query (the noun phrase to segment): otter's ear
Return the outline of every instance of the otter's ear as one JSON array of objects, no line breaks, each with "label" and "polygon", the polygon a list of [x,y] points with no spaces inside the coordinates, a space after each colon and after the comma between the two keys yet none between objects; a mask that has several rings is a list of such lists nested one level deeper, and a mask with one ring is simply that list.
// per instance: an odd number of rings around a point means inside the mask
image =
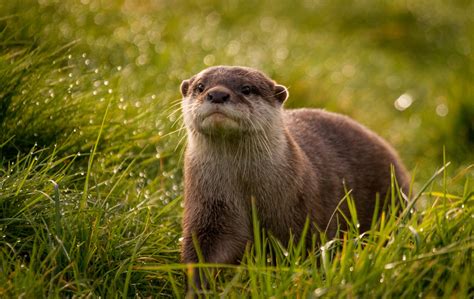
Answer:
[{"label": "otter's ear", "polygon": [[274,88],[275,94],[275,98],[281,103],[283,103],[288,97],[288,91],[286,87],[282,85],[278,85],[277,83]]},{"label": "otter's ear", "polygon": [[183,96],[184,97],[188,96],[187,95],[190,84],[190,80],[186,80],[182,81],[182,82],[180,86],[181,93]]}]

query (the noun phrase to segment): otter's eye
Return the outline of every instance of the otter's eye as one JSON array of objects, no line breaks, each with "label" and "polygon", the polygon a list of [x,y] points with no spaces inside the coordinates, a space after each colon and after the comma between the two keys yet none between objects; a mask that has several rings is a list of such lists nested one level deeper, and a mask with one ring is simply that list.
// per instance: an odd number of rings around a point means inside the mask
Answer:
[{"label": "otter's eye", "polygon": [[245,95],[250,95],[252,92],[252,88],[250,86],[246,85],[242,87],[241,92]]},{"label": "otter's eye", "polygon": [[202,93],[203,92],[205,88],[203,84],[201,83],[199,83],[196,88],[196,90],[200,93]]}]

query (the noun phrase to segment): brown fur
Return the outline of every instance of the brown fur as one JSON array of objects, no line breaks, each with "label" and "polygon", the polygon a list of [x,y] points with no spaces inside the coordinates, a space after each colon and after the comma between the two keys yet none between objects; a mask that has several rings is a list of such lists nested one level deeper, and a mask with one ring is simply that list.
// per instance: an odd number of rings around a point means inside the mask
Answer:
[{"label": "brown fur", "polygon": [[[247,243],[253,239],[251,219],[251,198],[255,197],[259,220],[265,229],[285,243],[289,240],[290,231],[298,236],[308,216],[314,225],[313,228],[326,229],[329,237],[333,236],[337,228],[336,218],[330,222],[330,217],[345,194],[344,189],[351,190],[356,203],[361,232],[370,228],[377,193],[383,199],[390,188],[390,166],[394,166],[398,182],[405,192],[409,182],[408,175],[396,153],[387,143],[374,133],[347,117],[317,109],[284,110],[281,106],[288,96],[286,88],[277,84],[259,71],[249,68],[220,66],[207,69],[181,84],[184,120],[188,133],[188,143],[185,156],[185,184],[184,239],[182,246],[182,262],[193,263],[198,261],[193,242],[193,234],[198,243],[205,261],[215,263],[235,263],[241,258]],[[229,95],[223,103],[212,103],[209,95]],[[241,87],[246,85],[250,86],[253,92],[247,96]],[[222,112],[223,118],[218,114],[208,117],[209,111]],[[343,204],[342,209],[347,213],[347,207]]]}]

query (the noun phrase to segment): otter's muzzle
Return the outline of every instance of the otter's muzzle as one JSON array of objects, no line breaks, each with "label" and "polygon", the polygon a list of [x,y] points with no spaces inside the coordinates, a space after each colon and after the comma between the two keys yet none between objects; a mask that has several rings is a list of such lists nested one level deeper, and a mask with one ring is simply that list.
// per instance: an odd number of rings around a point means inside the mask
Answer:
[{"label": "otter's muzzle", "polygon": [[227,102],[230,98],[230,94],[227,92],[221,89],[213,89],[209,91],[206,96],[206,100],[212,103],[217,104],[221,104]]}]

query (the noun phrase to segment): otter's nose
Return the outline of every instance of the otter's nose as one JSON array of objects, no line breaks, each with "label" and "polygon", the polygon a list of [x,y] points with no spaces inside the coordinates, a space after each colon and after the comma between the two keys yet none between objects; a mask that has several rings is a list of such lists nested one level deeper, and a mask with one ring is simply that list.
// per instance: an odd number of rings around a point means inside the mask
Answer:
[{"label": "otter's nose", "polygon": [[207,94],[206,99],[206,100],[211,102],[212,103],[221,104],[219,103],[224,103],[228,101],[230,97],[230,94],[226,92],[222,91],[211,91]]}]

